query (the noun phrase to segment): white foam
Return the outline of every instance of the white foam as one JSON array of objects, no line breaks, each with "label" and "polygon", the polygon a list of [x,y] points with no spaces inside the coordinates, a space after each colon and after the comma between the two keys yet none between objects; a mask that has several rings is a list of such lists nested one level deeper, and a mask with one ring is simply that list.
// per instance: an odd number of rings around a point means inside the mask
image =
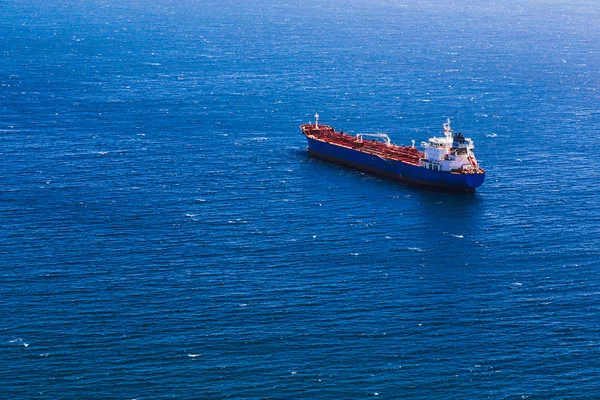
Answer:
[{"label": "white foam", "polygon": [[188,357],[193,358],[195,358],[200,356],[203,354],[188,354]]},{"label": "white foam", "polygon": [[426,251],[422,249],[417,247],[409,247],[408,250],[413,251],[419,252],[423,252]]},{"label": "white foam", "polygon": [[461,239],[465,237],[464,236],[459,234],[460,235],[451,234],[451,236],[457,238]]}]

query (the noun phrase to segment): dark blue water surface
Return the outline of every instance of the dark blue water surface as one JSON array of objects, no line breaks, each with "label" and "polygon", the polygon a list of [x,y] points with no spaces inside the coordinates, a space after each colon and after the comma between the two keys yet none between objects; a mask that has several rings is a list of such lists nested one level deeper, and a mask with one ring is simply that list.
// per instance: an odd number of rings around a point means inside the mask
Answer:
[{"label": "dark blue water surface", "polygon": [[[407,0],[244,1],[99,0],[67,2],[4,0],[0,14],[0,398],[64,398],[135,399],[174,398],[390,398],[455,399],[474,398],[600,398],[600,128],[600,8],[596,0],[427,1]],[[418,142],[441,132],[441,124],[450,116],[456,129],[472,138],[488,179],[475,195],[452,195],[423,190],[309,158],[299,127],[317,112],[324,122],[347,132],[387,132],[396,143]]]}]

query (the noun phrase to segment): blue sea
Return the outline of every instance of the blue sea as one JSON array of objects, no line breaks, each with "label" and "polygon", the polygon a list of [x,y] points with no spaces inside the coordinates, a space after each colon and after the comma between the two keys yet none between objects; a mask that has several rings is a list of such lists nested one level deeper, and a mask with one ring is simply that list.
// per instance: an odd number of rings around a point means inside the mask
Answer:
[{"label": "blue sea", "polygon": [[[508,0],[364,0],[282,1],[150,0],[30,1],[2,0],[0,14],[0,399],[600,399],[600,30],[598,0]],[[313,120],[317,111],[321,122],[350,133],[386,132],[399,145],[441,134],[445,119],[475,143],[475,154],[487,174],[485,183],[473,195],[453,195],[414,187],[310,158],[299,125]]]}]

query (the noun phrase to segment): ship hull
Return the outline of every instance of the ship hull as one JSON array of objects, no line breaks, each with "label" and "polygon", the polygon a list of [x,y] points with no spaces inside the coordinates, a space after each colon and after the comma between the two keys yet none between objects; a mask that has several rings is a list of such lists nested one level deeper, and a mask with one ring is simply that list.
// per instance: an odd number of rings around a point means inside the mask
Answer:
[{"label": "ship hull", "polygon": [[420,166],[397,160],[391,160],[357,150],[328,143],[307,136],[309,152],[315,157],[330,162],[351,167],[357,169],[413,184],[435,188],[446,191],[457,192],[474,192],[477,187],[481,186],[485,178],[485,174],[464,174],[430,170]]}]

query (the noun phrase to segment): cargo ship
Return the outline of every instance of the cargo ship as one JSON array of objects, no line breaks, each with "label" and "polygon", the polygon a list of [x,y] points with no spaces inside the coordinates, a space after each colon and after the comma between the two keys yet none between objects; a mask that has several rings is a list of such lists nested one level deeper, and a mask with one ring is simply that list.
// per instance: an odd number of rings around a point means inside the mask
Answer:
[{"label": "cargo ship", "polygon": [[484,182],[485,172],[479,165],[473,152],[474,145],[471,139],[465,137],[460,133],[455,134],[450,125],[450,120],[443,124],[443,137],[430,137],[428,142],[422,142],[424,151],[417,150],[414,139],[411,146],[403,146],[392,144],[388,135],[381,133],[350,135],[341,131],[336,131],[333,127],[319,124],[319,115],[315,113],[315,123],[304,124],[300,126],[302,132],[308,140],[308,150],[315,157],[326,161],[351,167],[413,184],[430,187],[452,192],[473,192]]}]

